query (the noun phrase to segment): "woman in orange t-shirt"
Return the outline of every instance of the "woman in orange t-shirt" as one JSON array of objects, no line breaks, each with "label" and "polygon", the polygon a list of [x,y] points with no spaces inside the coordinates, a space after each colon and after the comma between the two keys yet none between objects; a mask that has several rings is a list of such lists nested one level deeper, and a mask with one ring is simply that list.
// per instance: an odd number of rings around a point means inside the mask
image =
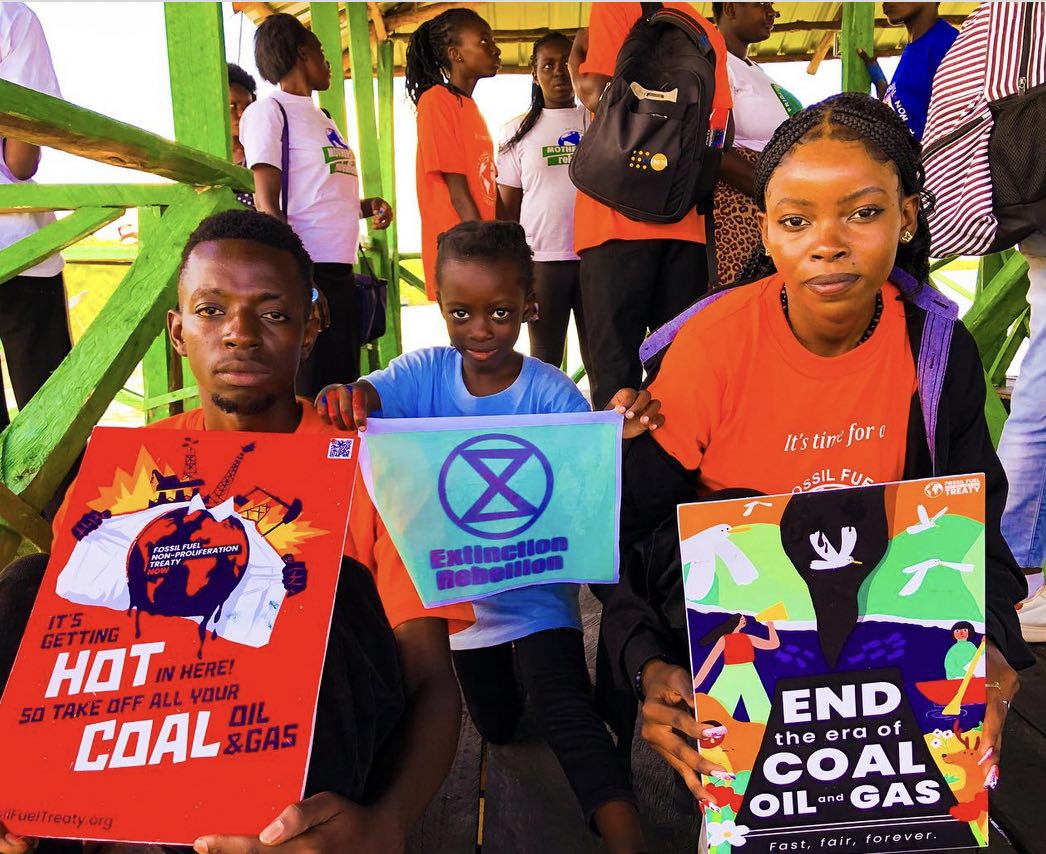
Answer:
[{"label": "woman in orange t-shirt", "polygon": [[[1015,668],[1031,667],[1035,659],[1022,639],[1014,605],[1025,596],[1026,584],[999,530],[1007,486],[985,422],[983,368],[974,341],[961,322],[953,323],[949,349],[938,346],[944,356],[933,438],[926,438],[915,356],[934,354],[934,341],[923,342],[928,313],[916,300],[929,276],[929,241],[919,144],[892,110],[864,94],[837,95],[792,117],[779,127],[756,165],[755,190],[763,248],[749,265],[756,281],[728,291],[686,320],[669,346],[650,390],[666,420],[657,432],[632,441],[624,457],[621,520],[623,554],[636,545],[646,554],[662,554],[653,531],[683,503],[716,492],[794,493],[953,474],[986,473],[985,527],[988,696],[980,750],[987,789],[996,786],[1003,722],[1019,681]],[[678,566],[667,556],[622,568],[621,581],[604,599],[603,639],[610,661],[643,701],[644,738],[674,767],[697,798],[715,802],[698,775],[715,769],[683,739],[702,737],[693,714],[693,680],[687,668],[686,636],[673,628],[684,606]]]},{"label": "woman in orange t-shirt", "polygon": [[470,8],[451,9],[422,24],[409,39],[406,62],[406,91],[417,107],[418,141],[416,165],[417,192],[422,224],[422,254],[427,296],[435,300],[435,267],[438,236],[462,221],[495,219],[496,193],[493,143],[485,122],[471,96],[479,79],[494,77],[500,67],[500,52],[488,23]]}]

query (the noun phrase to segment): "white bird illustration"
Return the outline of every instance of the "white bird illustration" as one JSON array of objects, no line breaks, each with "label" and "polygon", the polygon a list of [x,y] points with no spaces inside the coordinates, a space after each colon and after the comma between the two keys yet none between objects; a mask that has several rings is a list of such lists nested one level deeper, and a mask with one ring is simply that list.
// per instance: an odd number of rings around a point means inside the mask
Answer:
[{"label": "white bird illustration", "polygon": [[974,564],[948,562],[937,559],[929,559],[902,569],[902,573],[912,576],[899,592],[899,596],[910,596],[918,591],[930,570],[939,567],[944,567],[965,573],[971,573],[974,568]]},{"label": "white bird illustration", "polygon": [[746,518],[750,516],[758,506],[772,508],[773,504],[770,502],[766,502],[758,500],[754,500],[749,502],[748,502],[743,505],[744,509],[742,516]]},{"label": "white bird illustration", "polygon": [[919,522],[907,527],[907,532],[912,535],[919,534],[937,526],[937,522],[942,516],[948,512],[948,506],[945,507],[931,517],[928,514],[925,506],[919,504],[917,507],[917,513],[919,518]]},{"label": "white bird illustration", "polygon": [[700,601],[710,592],[714,581],[717,557],[722,560],[735,583],[742,586],[750,584],[758,578],[758,571],[746,554],[729,539],[730,535],[748,530],[750,526],[734,526],[720,524],[699,532],[681,541],[680,546],[681,559],[684,566],[689,565],[684,584],[685,598],[692,601]]},{"label": "white bird illustration", "polygon": [[861,561],[854,559],[852,553],[857,541],[857,530],[853,527],[848,526],[841,528],[840,536],[841,542],[838,552],[834,547],[823,532],[816,532],[810,535],[809,540],[815,552],[819,555],[821,559],[811,561],[810,566],[811,570],[821,570],[838,569],[852,564],[860,565]]}]

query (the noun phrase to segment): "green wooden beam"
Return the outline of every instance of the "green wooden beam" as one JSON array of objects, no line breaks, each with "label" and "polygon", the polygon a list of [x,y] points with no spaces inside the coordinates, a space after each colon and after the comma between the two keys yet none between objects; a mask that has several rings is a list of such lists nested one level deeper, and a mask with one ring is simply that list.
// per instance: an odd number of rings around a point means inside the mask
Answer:
[{"label": "green wooden beam", "polygon": [[[142,360],[144,398],[147,400],[180,388],[182,376],[180,356],[173,352],[165,326],[150,345]],[[163,218],[161,208],[152,207],[139,210],[139,241],[142,248],[155,241],[162,239]],[[146,424],[176,414],[180,410],[176,407],[157,405],[151,408],[146,403],[143,407]]]},{"label": "green wooden beam", "polygon": [[193,193],[192,187],[176,184],[64,184],[56,185],[21,183],[17,184],[0,184],[0,213],[25,213],[42,211],[71,210],[87,207],[118,207],[123,209],[153,205],[167,206],[184,199]]},{"label": "green wooden beam", "polygon": [[64,101],[0,79],[0,135],[58,149],[94,160],[143,171],[188,184],[226,186],[239,190],[253,191],[253,178],[250,171],[227,160],[171,141],[154,134]]},{"label": "green wooden beam", "polygon": [[1020,253],[1014,252],[979,294],[963,320],[978,345],[984,367],[988,371],[995,364],[999,348],[1005,344],[1008,330],[1020,316],[1027,306],[1027,294],[1029,286],[1027,262]]},{"label": "green wooden beam", "polygon": [[49,552],[52,540],[51,526],[43,519],[38,511],[25,502],[5,485],[0,482],[0,518],[6,527],[17,532],[43,552]]},{"label": "green wooden beam", "polygon": [[[394,46],[392,40],[386,40],[378,44],[378,129],[380,164],[383,192],[383,196],[398,213],[396,183],[394,122]],[[385,273],[388,283],[387,318],[386,334],[377,342],[379,363],[383,367],[402,352],[402,339],[399,270],[398,224],[396,218],[386,231],[388,263]]]},{"label": "green wooden beam", "polygon": [[50,224],[0,251],[0,284],[7,281],[109,223],[119,218],[124,212],[123,208],[105,208],[89,207],[78,210],[66,217]]},{"label": "green wooden beam", "polygon": [[64,361],[0,436],[0,479],[33,508],[43,508],[85,444],[90,432],[134,369],[163,326],[166,312],[174,303],[181,252],[188,236],[205,217],[239,205],[229,189],[209,189],[166,210],[158,238],[147,243],[126,277]]},{"label": "green wooden beam", "polygon": [[857,48],[861,48],[870,56],[874,56],[874,46],[875,4],[868,2],[843,2],[842,7],[842,27],[840,37],[840,51],[842,62],[842,91],[869,93],[871,80],[864,62],[856,53]]},{"label": "green wooden beam", "polygon": [[342,134],[347,134],[347,117],[344,75],[342,71],[343,63],[343,51],[338,2],[315,2],[310,4],[311,28],[321,43],[325,55],[330,63],[332,71],[330,88],[319,93],[319,105],[328,111]]},{"label": "green wooden beam", "polygon": [[216,2],[165,2],[164,6],[168,60],[175,134],[178,142],[227,160],[231,159],[231,139],[227,63],[226,64],[221,4]]},{"label": "green wooden beam", "polygon": [[[381,169],[376,117],[368,10],[366,3],[350,3],[345,4],[348,27],[350,56],[359,143],[360,173],[364,196],[381,196],[384,190]],[[379,231],[374,236],[384,249],[384,237]]]}]

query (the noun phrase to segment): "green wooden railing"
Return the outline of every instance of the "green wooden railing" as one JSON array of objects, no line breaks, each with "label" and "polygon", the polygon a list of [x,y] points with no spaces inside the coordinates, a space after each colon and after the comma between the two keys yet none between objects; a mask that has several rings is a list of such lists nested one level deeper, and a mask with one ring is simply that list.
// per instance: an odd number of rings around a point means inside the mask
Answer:
[{"label": "green wooden railing", "polygon": [[[55,98],[0,80],[0,134],[167,179],[170,183],[0,186],[0,212],[71,211],[69,215],[0,252],[0,285],[41,260],[76,243],[136,207],[141,245],[115,292],[57,370],[0,436],[0,567],[4,566],[25,541],[41,551],[50,548],[51,531],[41,514],[85,446],[90,431],[116,397],[142,406],[149,421],[174,413],[195,396],[194,381],[163,335],[166,312],[174,305],[181,250],[190,234],[206,216],[238,206],[233,190],[253,191],[252,173],[231,163],[226,63],[220,3],[166,3],[165,22],[176,142]],[[394,200],[391,86],[391,43],[379,47],[382,134],[379,138],[373,90],[369,85],[355,87],[365,193]],[[396,234],[376,235],[368,252],[376,269],[390,281],[389,332],[373,350],[372,363],[382,364],[400,351]],[[366,4],[348,3],[346,8],[357,80],[372,80]],[[339,3],[312,3],[313,23],[336,67],[342,54],[338,26]],[[324,96],[325,104],[345,127],[344,82],[335,74],[339,87]],[[144,399],[123,389],[139,361],[143,364]]]}]

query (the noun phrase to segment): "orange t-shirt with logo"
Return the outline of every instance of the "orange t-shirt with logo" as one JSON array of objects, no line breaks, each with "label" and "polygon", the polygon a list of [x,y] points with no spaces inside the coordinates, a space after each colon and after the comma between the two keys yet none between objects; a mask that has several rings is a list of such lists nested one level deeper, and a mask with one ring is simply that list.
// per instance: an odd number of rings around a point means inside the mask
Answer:
[{"label": "orange t-shirt with logo", "polygon": [[810,352],[794,337],[780,302],[781,278],[776,275],[734,290],[701,311],[681,328],[649,390],[660,402],[666,423],[653,434],[656,441],[688,470],[700,469],[701,494],[725,488],[750,488],[769,494],[815,491],[899,480],[903,476],[910,405],[918,384],[899,290],[888,282],[882,288],[884,308],[879,324],[867,342],[837,357],[821,357]]},{"label": "orange t-shirt with logo", "polygon": [[[415,618],[432,617],[447,619],[450,633],[458,632],[472,625],[476,621],[471,605],[465,603],[428,609],[423,606],[410,577],[386,529],[371,500],[358,467],[343,553],[365,566],[371,571],[384,608],[392,628]],[[355,437],[355,431],[342,431],[323,422],[309,401],[301,399],[302,417],[296,433],[325,434]],[[203,409],[198,408],[151,424],[151,428],[198,430],[205,429]],[[62,526],[67,509],[68,497],[54,519],[53,530],[57,533]]]},{"label": "orange t-shirt with logo", "polygon": [[[672,239],[705,243],[704,219],[693,210],[677,223],[655,223],[635,221],[579,191],[575,205],[574,235],[576,253],[612,240]],[[642,4],[637,2],[603,2],[591,4],[588,53],[578,70],[583,74],[592,73],[613,76],[618,54],[632,28],[642,15]],[[727,110],[732,107],[732,96],[727,73],[727,50],[720,32],[698,12],[694,4],[682,2],[668,2],[663,6],[684,12],[698,24],[708,37],[716,53],[716,90],[713,96],[713,106]]]},{"label": "orange t-shirt with logo", "polygon": [[427,296],[435,300],[437,236],[462,221],[451,201],[449,189],[442,174],[464,174],[471,195],[483,220],[495,219],[496,177],[493,143],[486,124],[474,100],[468,96],[454,94],[444,86],[434,86],[422,94],[417,106],[417,135],[416,180],[422,232],[422,254]]}]

